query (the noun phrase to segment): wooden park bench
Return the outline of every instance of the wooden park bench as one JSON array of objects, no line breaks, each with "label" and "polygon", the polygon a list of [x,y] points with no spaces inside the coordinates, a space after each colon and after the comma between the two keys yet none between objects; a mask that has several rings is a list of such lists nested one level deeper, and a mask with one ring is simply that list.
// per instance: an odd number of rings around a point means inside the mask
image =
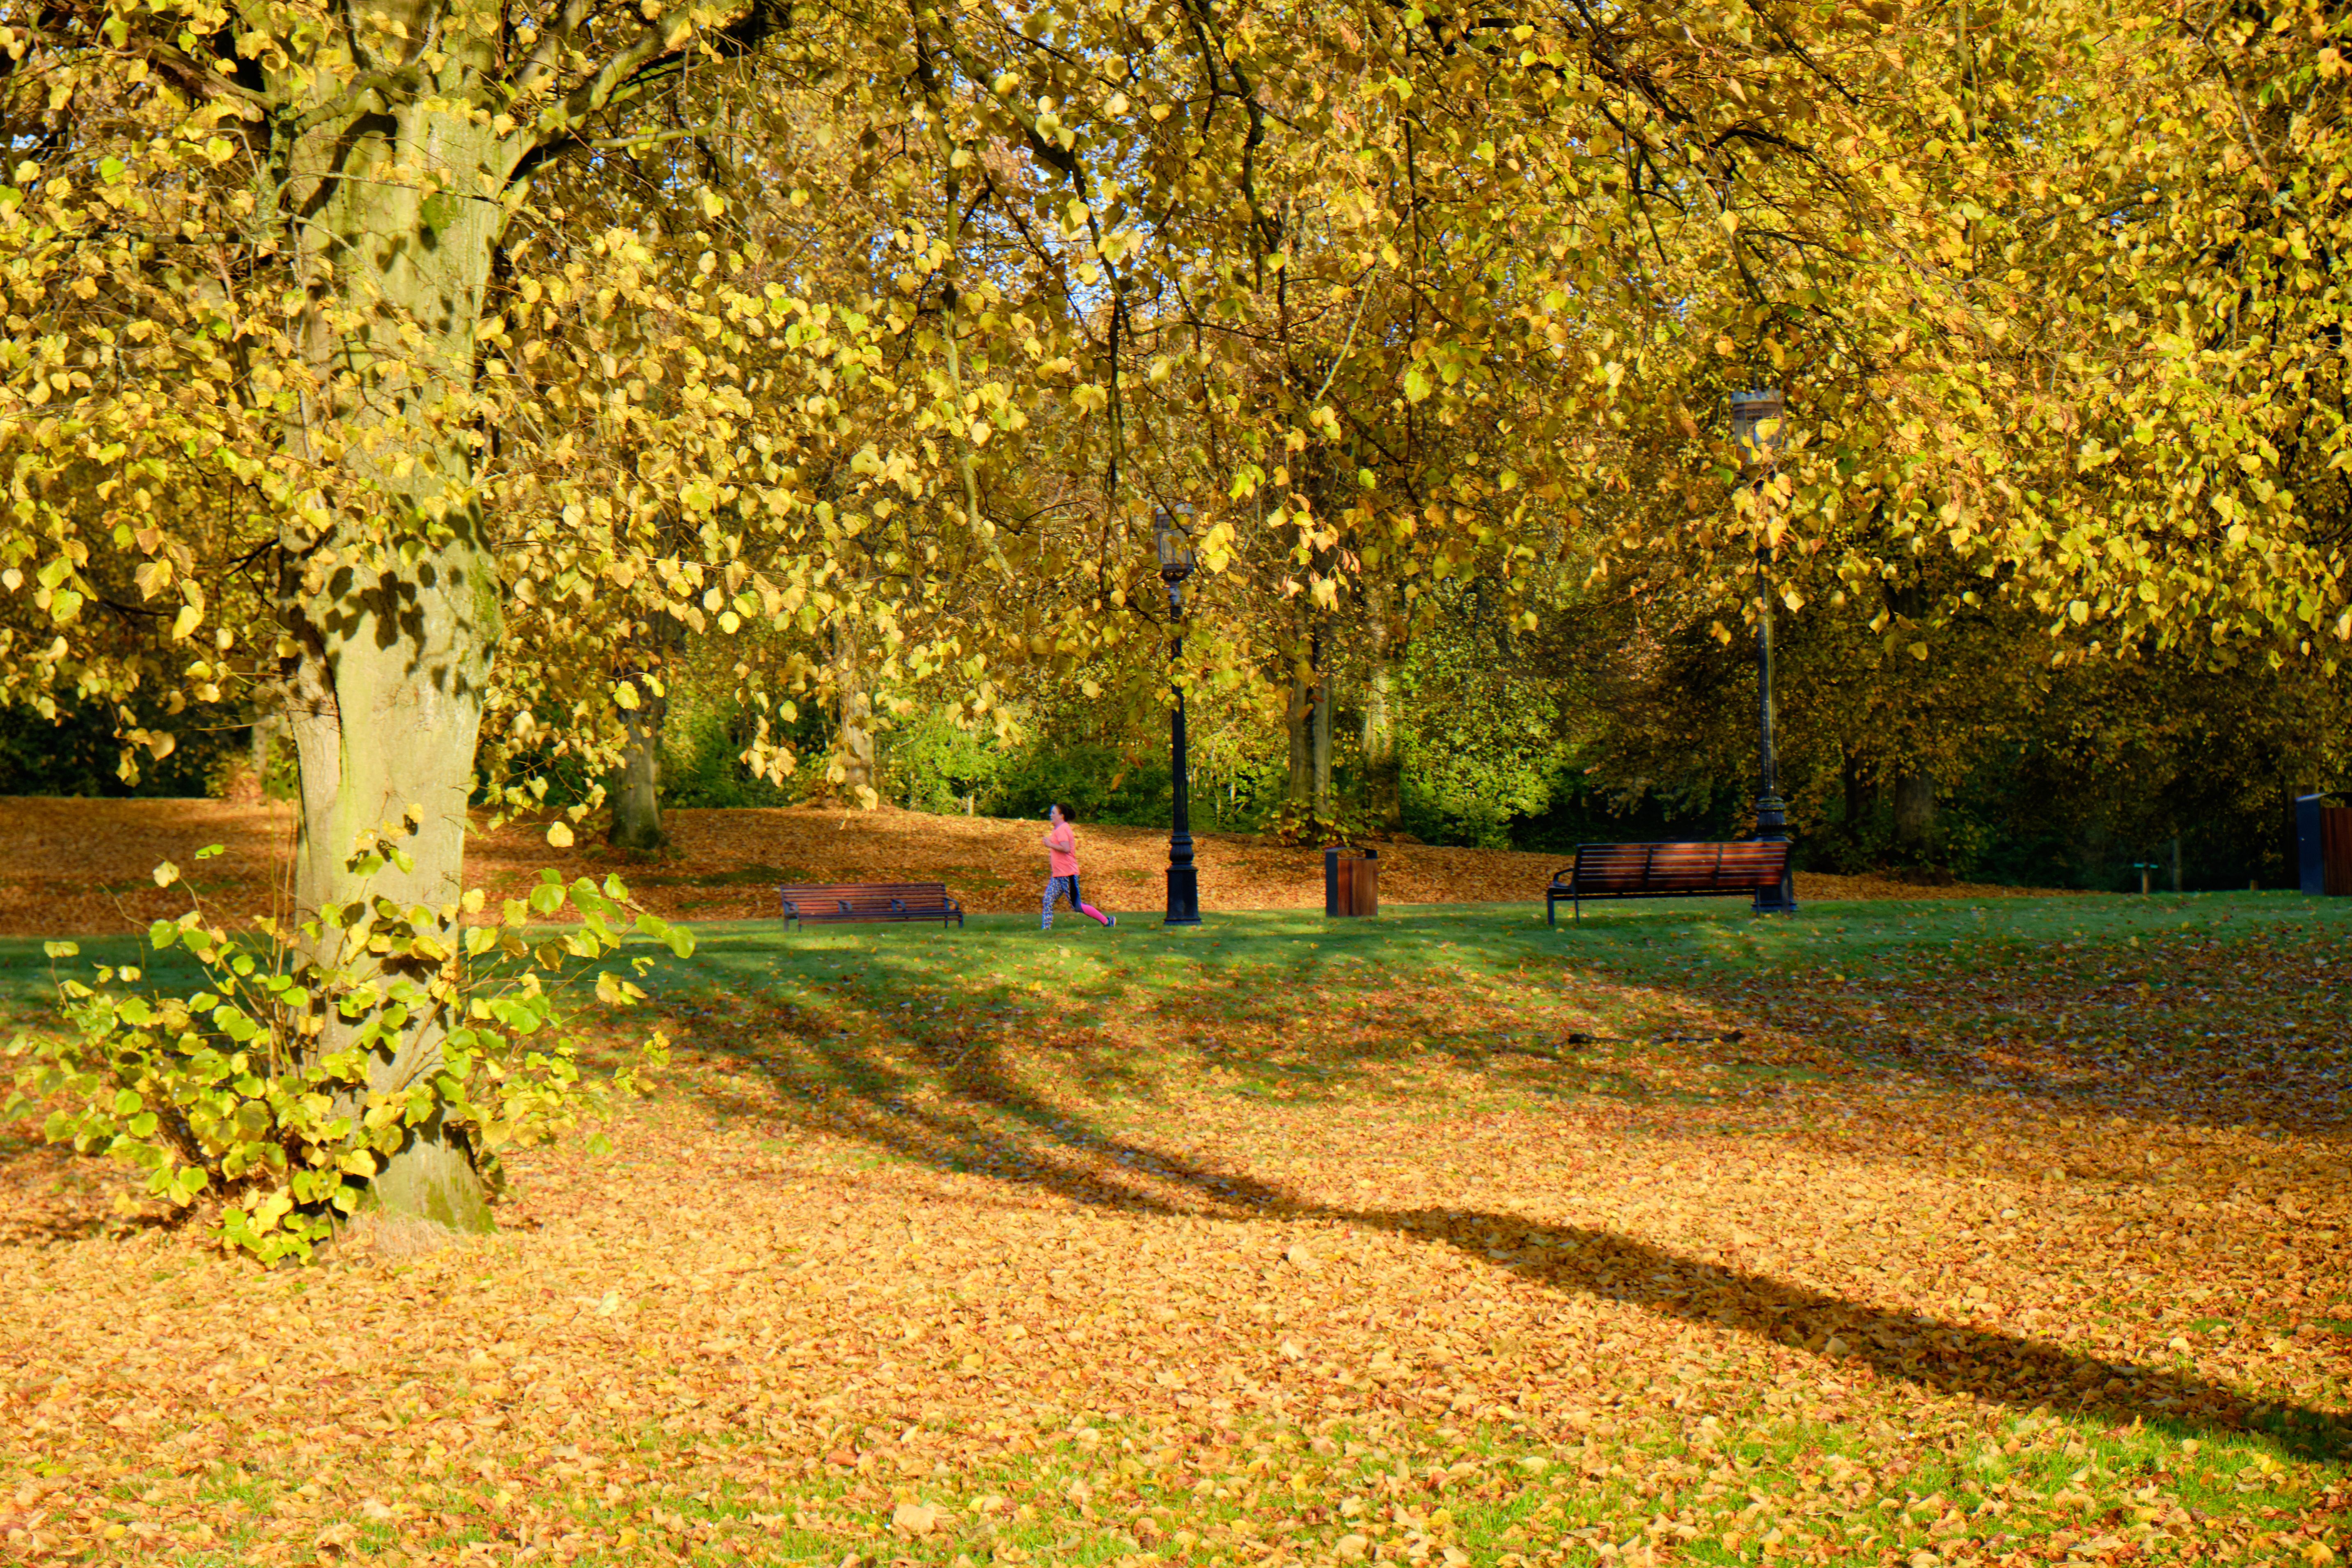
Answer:
[{"label": "wooden park bench", "polygon": [[883,884],[789,884],[777,887],[783,918],[787,923],[887,922],[938,919],[944,928],[950,918],[960,929],[963,922],[962,906],[940,883],[887,883]]},{"label": "wooden park bench", "polygon": [[1778,889],[1787,874],[1790,847],[1787,841],[1743,841],[1727,843],[1588,844],[1577,846],[1575,864],[1556,873],[1547,891],[1547,922],[1556,924],[1556,903],[1569,900],[1580,921],[1580,901],[1590,899],[1625,899],[1741,895]]}]

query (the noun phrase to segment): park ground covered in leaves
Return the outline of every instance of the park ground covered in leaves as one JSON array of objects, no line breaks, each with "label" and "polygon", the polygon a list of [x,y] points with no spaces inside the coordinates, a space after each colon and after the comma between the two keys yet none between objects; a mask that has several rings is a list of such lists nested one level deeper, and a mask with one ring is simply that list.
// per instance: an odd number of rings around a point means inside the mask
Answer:
[{"label": "park ground covered in leaves", "polygon": [[[1350,923],[1291,911],[1218,916],[1191,933],[983,917],[963,931],[717,926],[655,994],[678,1057],[597,1158],[578,1139],[519,1157],[499,1236],[436,1252],[364,1226],[322,1264],[270,1270],[215,1254],[126,1199],[120,1176],[37,1145],[26,1121],[0,1142],[0,1535],[9,1560],[124,1563],[1185,1564],[2271,1563],[2324,1564],[2345,1555],[2352,1294],[2347,1195],[2348,911],[2285,895],[1825,904],[1770,923],[1727,905],[1625,907],[1553,931],[1525,905],[1404,909]],[[6,943],[14,1025],[39,1025],[39,944]]]}]

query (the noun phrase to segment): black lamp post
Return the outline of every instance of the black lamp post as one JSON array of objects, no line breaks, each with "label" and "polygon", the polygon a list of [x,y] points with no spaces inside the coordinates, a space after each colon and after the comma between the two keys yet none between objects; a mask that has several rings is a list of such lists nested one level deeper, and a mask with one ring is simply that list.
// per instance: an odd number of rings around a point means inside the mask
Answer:
[{"label": "black lamp post", "polygon": [[[1779,792],[1775,744],[1769,535],[1763,514],[1766,479],[1783,441],[1785,409],[1782,394],[1775,388],[1732,395],[1730,401],[1731,436],[1742,451],[1745,472],[1755,476],[1757,506],[1756,562],[1759,599],[1757,636],[1759,729],[1759,794],[1756,802],[1758,840],[1786,841],[1786,804]],[[1756,892],[1753,908],[1758,913],[1795,913],[1792,873],[1785,873],[1778,889]]]},{"label": "black lamp post", "polygon": [[1194,568],[1188,505],[1155,510],[1153,528],[1160,576],[1168,591],[1171,631],[1171,673],[1174,701],[1171,714],[1172,818],[1164,923],[1171,926],[1201,924],[1196,868],[1189,826],[1189,768],[1183,691],[1178,676],[1182,652],[1183,583]]}]

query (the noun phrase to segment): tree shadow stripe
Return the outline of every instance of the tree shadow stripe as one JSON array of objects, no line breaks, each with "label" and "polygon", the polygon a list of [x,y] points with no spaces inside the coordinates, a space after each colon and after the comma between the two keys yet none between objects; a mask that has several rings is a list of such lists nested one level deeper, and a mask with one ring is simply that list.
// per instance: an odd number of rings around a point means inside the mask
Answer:
[{"label": "tree shadow stripe", "polygon": [[[976,1058],[958,1078],[981,1104],[1017,1118],[1045,1146],[919,1107],[829,1106],[822,1113],[843,1134],[930,1166],[976,1168],[1093,1208],[1134,1214],[1345,1223],[1443,1245],[1558,1293],[1609,1300],[1822,1357],[1831,1340],[1843,1341],[1843,1355],[1822,1365],[1844,1373],[1864,1367],[1872,1376],[2014,1408],[2077,1412],[2186,1436],[2251,1432],[2299,1459],[2329,1459],[2347,1450],[2341,1415],[2252,1396],[2226,1384],[2124,1360],[2084,1355],[2000,1330],[1869,1306],[1825,1290],[1685,1256],[1620,1233],[1459,1206],[1360,1208],[1313,1202],[1268,1179],[1213,1167],[1139,1142],[1108,1136],[1013,1088]],[[1151,1192],[1134,1178],[1139,1174],[1177,1187],[1190,1204]],[[2283,1417],[2274,1431],[2255,1432],[2249,1420],[2264,1410]]]}]

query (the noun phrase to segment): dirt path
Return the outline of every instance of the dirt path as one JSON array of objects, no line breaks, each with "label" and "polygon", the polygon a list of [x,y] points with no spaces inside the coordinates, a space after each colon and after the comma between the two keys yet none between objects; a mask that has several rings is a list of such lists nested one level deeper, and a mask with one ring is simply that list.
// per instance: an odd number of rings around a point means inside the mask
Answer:
[{"label": "dirt path", "polygon": [[[773,915],[772,884],[787,880],[943,880],[974,912],[1034,910],[1045,874],[1040,824],[882,810],[866,814],[794,808],[672,811],[673,858],[637,865],[587,836],[568,850],[548,846],[543,827],[515,825],[478,837],[468,875],[494,892],[520,890],[549,866],[572,876],[619,870],[635,893],[665,916],[711,921]],[[185,893],[156,888],[150,873],[165,859],[187,871],[220,917],[262,916],[281,906],[294,822],[288,805],[235,805],[210,800],[110,800],[18,797],[0,799],[0,935],[48,936],[131,931],[186,909]],[[1381,845],[1382,898],[1389,902],[1525,902],[1535,904],[1563,856],[1410,845]],[[1196,841],[1202,904],[1209,909],[1312,908],[1322,900],[1321,852],[1269,846],[1244,835],[1201,835]],[[1087,899],[1110,910],[1155,910],[1162,903],[1167,842],[1164,831],[1079,825],[1079,849]],[[1874,878],[1799,874],[1799,899],[2009,897],[2021,889],[1963,885],[1930,889]],[[219,844],[225,853],[199,864],[196,850]]]}]

